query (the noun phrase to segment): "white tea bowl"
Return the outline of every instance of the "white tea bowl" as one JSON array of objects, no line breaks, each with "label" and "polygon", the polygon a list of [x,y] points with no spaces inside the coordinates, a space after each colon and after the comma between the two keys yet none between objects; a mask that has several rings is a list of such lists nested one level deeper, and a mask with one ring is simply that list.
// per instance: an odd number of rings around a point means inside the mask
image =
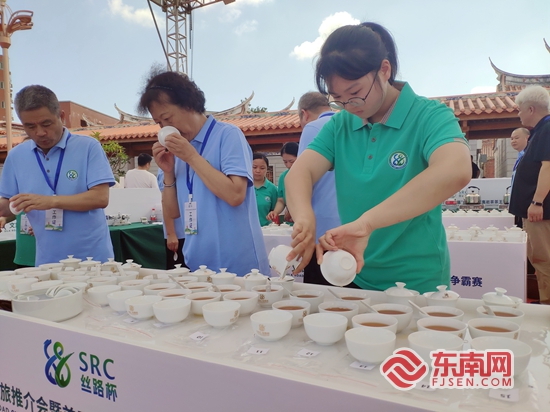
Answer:
[{"label": "white tea bowl", "polygon": [[191,302],[187,299],[171,299],[155,302],[152,306],[154,315],[159,321],[163,323],[170,324],[180,322],[184,320],[189,314],[191,306]]},{"label": "white tea bowl", "polygon": [[287,311],[275,310],[266,310],[252,314],[250,317],[252,328],[256,336],[266,341],[275,341],[287,335],[291,328],[293,315]]},{"label": "white tea bowl", "polygon": [[204,320],[210,325],[217,328],[222,328],[230,325],[236,322],[239,316],[241,304],[237,301],[227,300],[229,301],[221,301],[205,304],[202,309]]},{"label": "white tea bowl", "polygon": [[346,331],[348,322],[347,318],[339,314],[325,313],[316,313],[304,317],[303,322],[306,333],[311,340],[320,345],[331,345],[339,341],[343,338]]}]

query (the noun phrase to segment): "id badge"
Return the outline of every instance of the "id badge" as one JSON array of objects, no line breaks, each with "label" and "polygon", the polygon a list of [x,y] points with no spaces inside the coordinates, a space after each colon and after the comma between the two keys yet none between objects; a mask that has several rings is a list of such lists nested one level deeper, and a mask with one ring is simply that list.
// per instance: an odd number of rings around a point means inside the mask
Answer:
[{"label": "id badge", "polygon": [[45,211],[45,230],[49,230],[62,231],[63,227],[63,209],[50,209]]},{"label": "id badge", "polygon": [[197,203],[193,201],[189,201],[184,204],[184,213],[185,235],[196,235],[198,232],[197,223]]},{"label": "id badge", "polygon": [[31,227],[28,217],[25,213],[22,213],[20,219],[20,234],[24,234],[28,235]]}]

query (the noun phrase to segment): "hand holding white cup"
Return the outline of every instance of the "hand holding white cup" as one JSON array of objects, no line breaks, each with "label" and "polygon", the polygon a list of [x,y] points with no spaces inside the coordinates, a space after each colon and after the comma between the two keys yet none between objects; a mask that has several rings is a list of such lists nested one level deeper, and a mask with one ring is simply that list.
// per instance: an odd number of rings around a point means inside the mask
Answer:
[{"label": "hand holding white cup", "polygon": [[167,136],[174,133],[179,134],[179,130],[172,126],[166,126],[162,128],[161,128],[158,133],[158,140],[161,145],[165,146],[165,140]]},{"label": "hand holding white cup", "polygon": [[18,209],[15,207],[13,202],[10,202],[9,205],[10,212],[15,215],[18,215],[23,212],[23,209]]}]

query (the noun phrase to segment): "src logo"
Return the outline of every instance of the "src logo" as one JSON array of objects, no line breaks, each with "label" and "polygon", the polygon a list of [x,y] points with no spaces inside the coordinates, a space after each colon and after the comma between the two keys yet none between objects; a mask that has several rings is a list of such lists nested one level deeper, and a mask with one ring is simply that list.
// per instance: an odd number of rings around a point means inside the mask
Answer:
[{"label": "src logo", "polygon": [[[53,356],[48,353],[52,341],[49,339],[44,342],[44,354],[48,360],[45,366],[45,374],[50,383],[64,389],[69,384],[71,377],[71,372],[67,362],[74,352],[66,356],[63,356],[64,352],[63,346],[60,342],[56,342],[53,346]],[[51,370],[52,368],[54,373],[52,376]],[[61,372],[65,371],[66,375]]]},{"label": "src logo", "polygon": [[404,169],[407,166],[408,162],[408,158],[407,154],[401,151],[398,151],[391,154],[388,160],[389,164],[393,169],[398,170]]},{"label": "src logo", "polygon": [[428,374],[428,365],[414,350],[401,348],[394,351],[392,356],[389,357],[381,364],[380,369],[381,374],[391,383],[394,388],[401,390],[409,390],[415,387],[416,383],[420,382]]}]

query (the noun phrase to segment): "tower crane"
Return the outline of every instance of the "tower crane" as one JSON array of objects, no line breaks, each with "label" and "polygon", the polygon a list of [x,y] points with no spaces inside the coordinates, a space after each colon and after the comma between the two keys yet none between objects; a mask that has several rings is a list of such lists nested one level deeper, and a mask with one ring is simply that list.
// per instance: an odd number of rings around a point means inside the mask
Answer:
[{"label": "tower crane", "polygon": [[[196,9],[217,3],[222,2],[227,5],[236,1],[234,0],[147,0],[166,57],[167,65],[168,70],[179,72],[184,74],[188,74],[188,53],[189,39],[192,28],[192,11]],[[152,3],[159,7],[166,16],[166,28],[165,45],[162,39],[151,4]]]}]

